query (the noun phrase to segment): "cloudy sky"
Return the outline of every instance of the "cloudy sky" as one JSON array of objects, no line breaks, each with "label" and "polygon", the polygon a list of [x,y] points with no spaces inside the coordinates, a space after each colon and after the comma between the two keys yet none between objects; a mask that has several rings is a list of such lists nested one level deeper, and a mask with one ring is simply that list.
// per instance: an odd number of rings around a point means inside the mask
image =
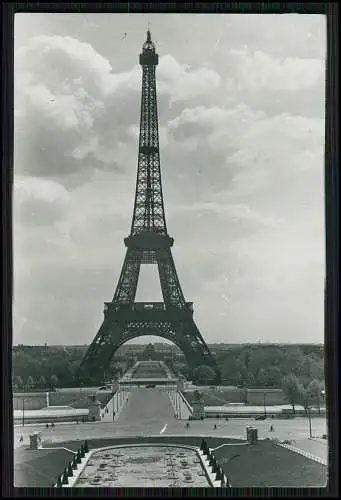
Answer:
[{"label": "cloudy sky", "polygon": [[[84,344],[92,341],[102,321],[103,302],[112,299],[125,254],[123,239],[130,230],[137,163],[141,73],[137,60],[149,26],[160,57],[157,79],[162,172],[168,231],[175,240],[173,255],[186,300],[194,301],[195,321],[207,342],[323,342],[324,238],[324,156],[325,18],[318,15],[261,15],[17,14],[15,20],[14,283],[14,343]],[[159,300],[161,296],[154,266],[143,266],[136,300]]]}]

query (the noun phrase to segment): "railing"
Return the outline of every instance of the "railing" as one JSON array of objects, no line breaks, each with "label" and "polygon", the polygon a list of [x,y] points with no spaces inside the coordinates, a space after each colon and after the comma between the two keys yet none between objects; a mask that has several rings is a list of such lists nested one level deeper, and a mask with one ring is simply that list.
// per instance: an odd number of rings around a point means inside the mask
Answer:
[{"label": "railing", "polygon": [[185,404],[191,413],[193,413],[193,409],[183,394],[182,391],[178,391],[178,392],[182,399]]},{"label": "railing", "polygon": [[162,302],[148,302],[150,303],[142,302],[135,302],[133,306],[132,305],[132,310],[160,310],[165,311],[166,309],[166,307],[164,303]]},{"label": "railing", "polygon": [[156,311],[165,311],[186,310],[193,311],[193,302],[187,302],[183,305],[174,305],[174,304],[166,306],[164,302],[136,302],[133,304],[117,304],[105,302],[104,307],[104,313],[110,310],[121,311]]},{"label": "railing", "polygon": [[328,465],[328,463],[327,459],[322,458],[315,455],[311,453],[293,446],[277,441],[276,444],[296,453],[300,454],[310,459],[323,465]]}]

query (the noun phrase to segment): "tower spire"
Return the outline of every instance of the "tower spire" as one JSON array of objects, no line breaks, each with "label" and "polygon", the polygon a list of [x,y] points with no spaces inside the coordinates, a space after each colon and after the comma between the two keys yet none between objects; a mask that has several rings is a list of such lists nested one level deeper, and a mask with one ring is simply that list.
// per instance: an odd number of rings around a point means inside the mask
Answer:
[{"label": "tower spire", "polygon": [[146,40],[143,45],[143,53],[154,52],[155,52],[155,45],[152,40],[150,31],[148,28],[147,33]]},{"label": "tower spire", "polygon": [[142,80],[140,126],[139,143],[138,166],[135,199],[131,228],[131,235],[147,231],[163,234],[167,234],[161,179],[158,122],[157,106],[156,79],[155,73],[158,62],[158,55],[155,50],[155,46],[152,41],[150,32],[148,29],[146,41],[143,43],[142,52],[139,57],[139,61],[142,68]]}]

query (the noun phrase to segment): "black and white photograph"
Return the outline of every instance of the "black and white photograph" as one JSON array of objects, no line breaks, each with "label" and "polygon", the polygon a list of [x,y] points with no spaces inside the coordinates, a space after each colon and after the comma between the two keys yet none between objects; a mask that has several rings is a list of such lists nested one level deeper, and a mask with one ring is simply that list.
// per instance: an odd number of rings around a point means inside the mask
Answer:
[{"label": "black and white photograph", "polygon": [[325,285],[326,281],[325,148],[327,27],[325,15],[300,14],[46,13],[16,13],[14,27],[13,302],[12,376],[14,447],[14,487],[29,488],[325,488],[328,478],[328,435],[325,366]]}]

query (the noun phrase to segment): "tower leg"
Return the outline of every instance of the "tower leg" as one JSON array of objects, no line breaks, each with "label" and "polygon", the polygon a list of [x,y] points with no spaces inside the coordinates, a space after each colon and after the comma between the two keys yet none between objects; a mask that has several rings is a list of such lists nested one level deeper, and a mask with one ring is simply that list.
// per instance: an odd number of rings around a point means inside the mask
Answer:
[{"label": "tower leg", "polygon": [[201,365],[205,365],[211,367],[215,373],[215,378],[213,383],[218,386],[221,382],[221,376],[220,371],[217,366],[216,362],[198,329],[193,319],[192,320],[180,323],[176,331],[177,344],[181,349],[185,356],[187,363],[192,370]]},{"label": "tower leg", "polygon": [[123,342],[124,334],[126,329],[124,324],[104,320],[100,329],[94,340],[82,360],[78,374],[83,383],[96,384],[104,382],[103,377],[109,366],[114,353]]}]

